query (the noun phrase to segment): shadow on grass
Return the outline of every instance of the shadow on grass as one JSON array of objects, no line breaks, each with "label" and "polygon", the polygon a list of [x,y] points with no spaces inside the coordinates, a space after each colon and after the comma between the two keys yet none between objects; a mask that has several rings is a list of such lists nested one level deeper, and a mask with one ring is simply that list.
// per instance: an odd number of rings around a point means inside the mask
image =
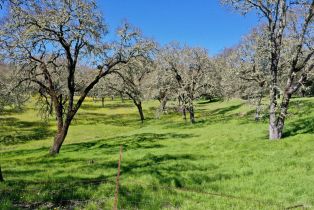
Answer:
[{"label": "shadow on grass", "polygon": [[[113,198],[114,192],[114,183],[99,183],[101,182],[92,183],[94,179],[82,179],[76,176],[77,171],[82,174],[94,171],[99,171],[103,170],[110,171],[104,176],[94,178],[97,180],[102,179],[115,180],[117,165],[117,158],[100,156],[92,151],[102,154],[111,155],[118,157],[119,145],[124,145],[124,157],[121,168],[121,178],[140,177],[153,177],[154,183],[147,187],[136,183],[137,181],[125,183],[120,186],[119,201],[120,209],[143,209],[147,208],[152,209],[159,209],[173,206],[171,196],[176,196],[176,191],[167,190],[161,187],[178,188],[197,188],[205,183],[218,182],[225,180],[236,179],[242,174],[221,171],[221,172],[210,173],[210,171],[216,171],[220,166],[206,160],[206,164],[199,164],[200,160],[207,158],[201,155],[181,153],[177,151],[170,154],[165,153],[159,154],[163,150],[157,151],[162,147],[167,147],[163,142],[165,140],[180,140],[189,139],[196,136],[192,134],[164,133],[143,133],[132,135],[98,140],[93,142],[79,143],[63,146],[61,153],[73,153],[69,156],[59,156],[55,157],[41,156],[34,159],[19,160],[19,165],[26,166],[29,170],[12,170],[5,168],[4,173],[5,177],[10,177],[14,179],[21,177],[20,182],[7,182],[5,189],[11,190],[9,192],[0,190],[0,202],[8,200],[15,204],[29,209],[42,208],[50,209],[55,208],[65,209],[84,208],[95,199],[100,199],[98,196]],[[51,174],[54,179],[38,184],[31,181],[23,181],[23,175],[29,177],[30,173],[37,174],[42,174],[45,167],[48,168],[54,168]],[[127,152],[131,151],[133,155],[137,150],[141,154],[128,156]],[[60,174],[68,174],[69,169],[74,174],[70,176],[60,176]],[[87,203],[82,204],[79,202],[75,203],[76,200],[87,200]],[[107,204],[96,206],[102,210]],[[85,151],[88,150],[89,157],[84,157]],[[175,207],[180,208],[180,202],[174,204]],[[160,193],[167,196],[154,197]],[[30,189],[27,192],[17,189]],[[39,151],[33,150],[27,150],[36,153]],[[90,162],[90,158],[97,158]],[[19,156],[21,151],[16,151]],[[212,190],[219,191],[218,188]],[[32,191],[33,187],[37,189]]]},{"label": "shadow on grass", "polygon": [[223,116],[227,114],[227,113],[235,110],[240,108],[240,107],[244,105],[242,102],[241,104],[229,106],[227,107],[215,109],[210,111],[209,114],[211,116],[219,116],[223,115]]},{"label": "shadow on grass", "polygon": [[[120,145],[122,145],[125,152],[132,150],[155,149],[166,147],[162,143],[163,140],[181,140],[194,137],[197,135],[188,134],[166,133],[143,133],[141,134],[137,134],[126,136],[120,136],[88,142],[77,143],[73,144],[63,145],[60,153],[79,152],[81,155],[85,151],[93,151],[101,152],[107,155],[114,154],[118,154]],[[43,148],[29,149],[18,150],[10,151],[4,151],[1,153],[3,157],[7,157],[20,156],[26,154],[41,154],[36,159],[28,160],[29,159],[20,160],[24,162],[23,164],[30,166],[34,166],[42,164],[49,164],[53,163],[57,164],[78,162],[87,163],[88,159],[84,159],[84,157],[78,156],[77,158],[61,157],[53,157],[48,155],[48,151],[49,147],[41,147]]]},{"label": "shadow on grass", "polygon": [[[197,116],[200,112],[200,117],[196,116],[196,123],[192,124],[188,121],[190,120],[188,118],[187,121],[182,120],[182,122],[178,123],[170,122],[165,125],[164,128],[169,129],[177,129],[179,128],[186,129],[201,128],[211,124],[227,122],[231,120],[238,119],[243,119],[247,121],[248,117],[245,113],[242,117],[241,113],[228,113],[238,109],[244,105],[244,103],[239,104],[222,108],[218,108],[213,110],[208,111],[206,108],[198,107],[196,108]],[[160,122],[160,124],[164,124],[166,123]],[[187,119],[188,117],[188,112],[187,114]]]},{"label": "shadow on grass", "polygon": [[208,104],[221,101],[220,99],[216,98],[215,99],[200,101],[196,103],[198,104]]},{"label": "shadow on grass", "polygon": [[[62,148],[62,153],[75,152],[81,155],[76,155],[69,157],[64,157],[60,156],[54,157],[46,156],[42,155],[35,158],[19,159],[19,165],[23,166],[23,169],[15,169],[3,168],[4,177],[20,181],[6,183],[6,189],[10,189],[10,193],[3,191],[0,192],[1,201],[10,200],[12,203],[29,208],[51,208],[60,207],[68,209],[74,205],[72,201],[79,200],[89,200],[98,190],[97,186],[87,184],[79,185],[71,182],[81,181],[81,179],[75,176],[60,177],[60,174],[66,172],[67,168],[75,166],[75,171],[82,173],[95,170],[111,170],[113,173],[106,174],[106,179],[114,180],[116,174],[117,160],[104,159],[96,155],[83,158],[84,150],[92,150],[106,154],[118,155],[119,145],[124,145],[124,153],[133,150],[138,150],[145,154],[145,149],[158,149],[166,146],[162,144],[162,140],[180,140],[193,137],[195,135],[187,134],[165,133],[158,134],[154,133],[144,133],[127,136],[121,136],[114,138],[103,139],[92,142],[81,143],[66,145]],[[182,169],[175,166],[167,166],[168,168],[154,170],[155,165],[162,165],[168,162],[190,160],[196,160],[196,156],[185,154],[171,155],[167,154],[163,155],[153,155],[149,153],[139,160],[125,160],[122,165],[122,174],[137,175],[151,174],[160,179],[160,183],[175,183],[175,186],[180,186],[182,181],[180,179],[179,174]],[[31,181],[23,181],[23,177],[28,176],[32,176],[37,177],[45,172],[45,168],[55,168],[53,173],[58,177],[57,180],[50,180],[45,183],[37,184]],[[121,199],[129,200],[127,205],[132,205],[129,201],[138,202],[147,199],[152,199],[151,195],[141,195],[139,191],[135,196],[132,192],[138,191],[125,185],[124,189],[132,194],[121,194]],[[37,149],[21,150],[2,153],[4,157],[15,154],[19,155],[43,152],[47,148],[41,148]],[[25,192],[17,189],[26,189],[36,187],[35,191]],[[114,188],[110,190],[106,190],[107,196],[112,196],[114,192]],[[169,176],[165,174],[168,169]],[[163,205],[157,202],[157,206]],[[89,158],[97,158],[92,160]],[[24,166],[28,168],[26,171]]]},{"label": "shadow on grass", "polygon": [[140,133],[142,134],[137,134],[126,136],[118,136],[110,138],[97,140],[97,141],[72,144],[63,146],[63,150],[66,152],[80,151],[97,149],[97,150],[101,149],[104,150],[105,154],[111,154],[112,152],[117,153],[118,149],[119,149],[120,145],[123,145],[124,151],[133,150],[140,150],[145,149],[160,148],[164,147],[161,140],[181,140],[194,137],[197,135],[188,134],[168,133]]},{"label": "shadow on grass", "polygon": [[86,103],[82,105],[82,109],[87,110],[98,110],[102,108],[111,109],[129,108],[135,107],[134,106],[132,103],[128,102],[124,102],[110,101],[110,103],[106,102],[105,103],[103,107],[101,101],[97,101],[96,103],[91,102],[87,104],[88,103]]},{"label": "shadow on grass", "polygon": [[[46,182],[18,181],[20,182],[7,181],[3,184],[4,186],[3,190],[0,190],[0,207],[4,209],[74,209],[78,207],[82,208],[87,203],[81,201],[90,201],[94,191],[95,193],[100,186],[108,186],[110,193],[114,191],[114,182],[109,181],[104,177],[99,177],[96,179],[77,179],[73,180],[73,177],[69,176],[60,180],[53,180]],[[5,201],[9,201],[6,207],[5,205]]]},{"label": "shadow on grass", "polygon": [[49,130],[49,125],[45,122],[37,122],[21,121],[16,118],[12,117],[8,117],[4,118],[0,118],[0,125],[1,129],[0,134],[0,144],[10,145],[15,144],[26,143],[33,140],[41,140],[51,136],[52,137],[54,133],[53,131]]},{"label": "shadow on grass", "polygon": [[[204,165],[197,164],[197,161],[204,158],[203,156],[191,154],[163,154],[157,155],[149,153],[142,158],[134,160],[125,160],[122,165],[121,172],[121,177],[151,177],[157,182],[152,185],[148,186],[148,190],[145,189],[145,185],[137,184],[136,181],[127,182],[130,184],[123,185],[122,190],[128,192],[121,195],[122,203],[121,208],[134,208],[134,205],[139,208],[143,208],[145,204],[145,201],[152,201],[155,203],[149,204],[150,208],[155,205],[159,209],[164,207],[168,201],[167,199],[178,192],[171,189],[180,188],[193,188],[198,189],[201,185],[210,183],[239,178],[242,175],[232,172],[209,173],[209,171],[216,169],[220,166],[208,163]],[[169,197],[161,199],[154,195],[158,194],[159,188],[163,188],[163,194],[168,193]],[[211,190],[219,191],[217,185],[212,185],[216,188]],[[179,207],[180,203],[173,206]],[[150,192],[148,195],[146,191]],[[169,203],[173,207],[170,201]]]},{"label": "shadow on grass", "polygon": [[[73,125],[83,125],[106,124],[110,125],[119,126],[131,126],[129,127],[143,126],[149,123],[153,118],[147,117],[145,119],[143,124],[141,123],[139,115],[137,112],[133,113],[121,114],[112,114],[100,113],[86,112],[84,113],[78,113],[73,122]],[[145,115],[149,113],[144,113]]]},{"label": "shadow on grass", "polygon": [[284,137],[294,136],[300,134],[313,134],[314,132],[314,118],[301,118],[303,119],[296,120],[292,122],[288,122],[285,129],[283,136]]},{"label": "shadow on grass", "polygon": [[312,113],[314,105],[314,102],[306,99],[302,99],[304,100],[294,100],[290,102],[290,107],[288,111],[288,116],[286,120],[286,124],[284,130],[283,136],[284,138],[297,135],[300,134],[313,134],[314,132],[314,118],[312,117],[308,117],[308,115]]}]

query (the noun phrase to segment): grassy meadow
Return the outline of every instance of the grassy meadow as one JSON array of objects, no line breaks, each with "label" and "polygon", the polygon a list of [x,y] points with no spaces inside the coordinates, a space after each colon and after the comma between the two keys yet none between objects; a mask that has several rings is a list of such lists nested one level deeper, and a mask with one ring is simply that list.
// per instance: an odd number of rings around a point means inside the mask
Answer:
[{"label": "grassy meadow", "polygon": [[90,98],[86,101],[74,120],[64,144],[59,155],[54,157],[48,155],[56,127],[53,119],[43,121],[37,112],[35,104],[31,103],[21,112],[8,110],[0,116],[0,162],[5,182],[0,184],[0,209],[113,209],[115,187],[120,144],[123,146],[119,192],[118,209],[273,209],[284,209],[290,206],[302,205],[310,210],[314,204],[314,98],[293,99],[285,130],[285,139],[278,141],[268,141],[267,119],[254,122],[254,108],[241,100],[234,100],[213,102],[199,101],[196,105],[196,124],[184,123],[179,113],[172,113],[156,118],[157,101],[144,102],[144,113],[146,117],[144,124],[140,123],[136,108],[131,101],[106,100],[105,107],[101,107],[101,101],[94,103]]}]

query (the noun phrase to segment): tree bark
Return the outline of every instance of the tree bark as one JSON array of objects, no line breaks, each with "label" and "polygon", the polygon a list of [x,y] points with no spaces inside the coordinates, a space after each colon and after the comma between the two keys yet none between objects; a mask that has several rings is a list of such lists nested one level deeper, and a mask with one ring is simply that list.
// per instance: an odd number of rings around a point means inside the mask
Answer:
[{"label": "tree bark", "polygon": [[270,140],[274,140],[279,139],[278,128],[277,129],[276,117],[277,99],[277,92],[275,88],[276,87],[272,87],[270,91],[270,105],[269,122],[269,138]]},{"label": "tree bark", "polygon": [[143,111],[141,102],[136,102],[135,104],[137,107],[140,117],[141,122],[143,123],[144,121],[145,120]]},{"label": "tree bark", "polygon": [[53,145],[50,150],[50,154],[53,155],[59,154],[61,147],[67,135],[68,131],[71,121],[72,120],[68,121],[68,119],[64,124],[62,128],[60,129],[58,129],[57,134],[55,136],[54,140]]},{"label": "tree bark", "polygon": [[74,115],[70,115],[70,113],[67,113],[67,115],[65,121],[63,119],[63,111],[62,96],[59,97],[59,101],[58,98],[55,96],[53,96],[53,100],[56,114],[57,124],[57,132],[54,139],[53,144],[50,150],[50,154],[53,155],[54,155],[58,154],[63,143],[67,135],[68,131],[70,125]]},{"label": "tree bark", "polygon": [[285,121],[287,115],[289,104],[291,98],[291,94],[287,93],[285,93],[284,97],[283,95],[283,100],[281,104],[281,111],[277,121],[278,137],[279,138],[281,138],[282,137]]},{"label": "tree bark", "polygon": [[[270,66],[271,78],[270,97],[269,116],[269,139],[271,140],[275,140],[279,138],[277,125],[276,120],[277,99],[278,92],[277,87],[278,89],[278,67],[280,51],[276,50],[271,53],[271,68]],[[272,41],[272,43],[277,43],[274,41]],[[274,39],[273,37],[270,39]]]},{"label": "tree bark", "polygon": [[3,182],[4,180],[2,173],[1,166],[0,167],[0,182]]}]

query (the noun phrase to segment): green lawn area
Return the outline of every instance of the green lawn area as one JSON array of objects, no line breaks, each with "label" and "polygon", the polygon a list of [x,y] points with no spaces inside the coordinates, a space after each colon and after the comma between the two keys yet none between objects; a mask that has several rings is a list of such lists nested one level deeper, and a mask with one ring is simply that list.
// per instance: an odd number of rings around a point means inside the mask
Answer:
[{"label": "green lawn area", "polygon": [[147,119],[144,125],[140,123],[136,109],[129,100],[123,103],[119,100],[111,101],[107,100],[103,109],[100,102],[95,103],[90,99],[84,104],[75,119],[59,155],[55,157],[47,155],[54,135],[55,127],[53,119],[45,123],[37,113],[35,104],[30,104],[22,113],[8,111],[0,117],[0,162],[5,180],[0,186],[0,209],[38,208],[43,209],[112,209],[114,200],[115,186],[120,145],[123,145],[119,197],[119,209],[272,209],[282,209],[286,207],[302,204],[307,208],[314,206],[314,99],[307,98],[293,100],[285,130],[285,136],[283,140],[271,142],[267,140],[267,119],[258,123],[254,121],[254,108],[243,101],[237,100],[211,102],[201,101],[196,104],[196,124],[184,123],[179,113],[172,113],[156,118],[155,113],[159,103],[154,101],[144,102],[144,112]]}]

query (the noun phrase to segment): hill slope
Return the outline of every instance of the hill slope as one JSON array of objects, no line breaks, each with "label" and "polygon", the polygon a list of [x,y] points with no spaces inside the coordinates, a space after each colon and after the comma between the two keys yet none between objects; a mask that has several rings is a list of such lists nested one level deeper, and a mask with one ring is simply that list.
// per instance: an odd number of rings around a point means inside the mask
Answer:
[{"label": "hill slope", "polygon": [[47,155],[53,138],[54,124],[52,120],[46,123],[39,119],[34,105],[29,105],[25,112],[21,113],[8,112],[0,117],[1,165],[6,182],[0,185],[0,208],[44,208],[62,207],[68,209],[72,207],[88,209],[112,209],[119,152],[119,146],[123,144],[123,156],[121,170],[119,197],[119,209],[276,209],[280,209],[302,203],[307,207],[314,206],[314,152],[314,118],[314,99],[297,99],[293,101],[285,132],[286,138],[280,141],[271,142],[267,140],[267,120],[256,123],[253,119],[252,108],[239,99],[223,102],[198,102],[197,107],[196,125],[185,124],[178,114],[169,114],[155,120],[155,108],[158,102],[147,102],[144,106],[147,119],[143,126],[139,121],[136,111],[131,102],[107,101],[103,109],[100,103],[87,102],[79,112],[75,120],[59,156],[51,157]]}]

